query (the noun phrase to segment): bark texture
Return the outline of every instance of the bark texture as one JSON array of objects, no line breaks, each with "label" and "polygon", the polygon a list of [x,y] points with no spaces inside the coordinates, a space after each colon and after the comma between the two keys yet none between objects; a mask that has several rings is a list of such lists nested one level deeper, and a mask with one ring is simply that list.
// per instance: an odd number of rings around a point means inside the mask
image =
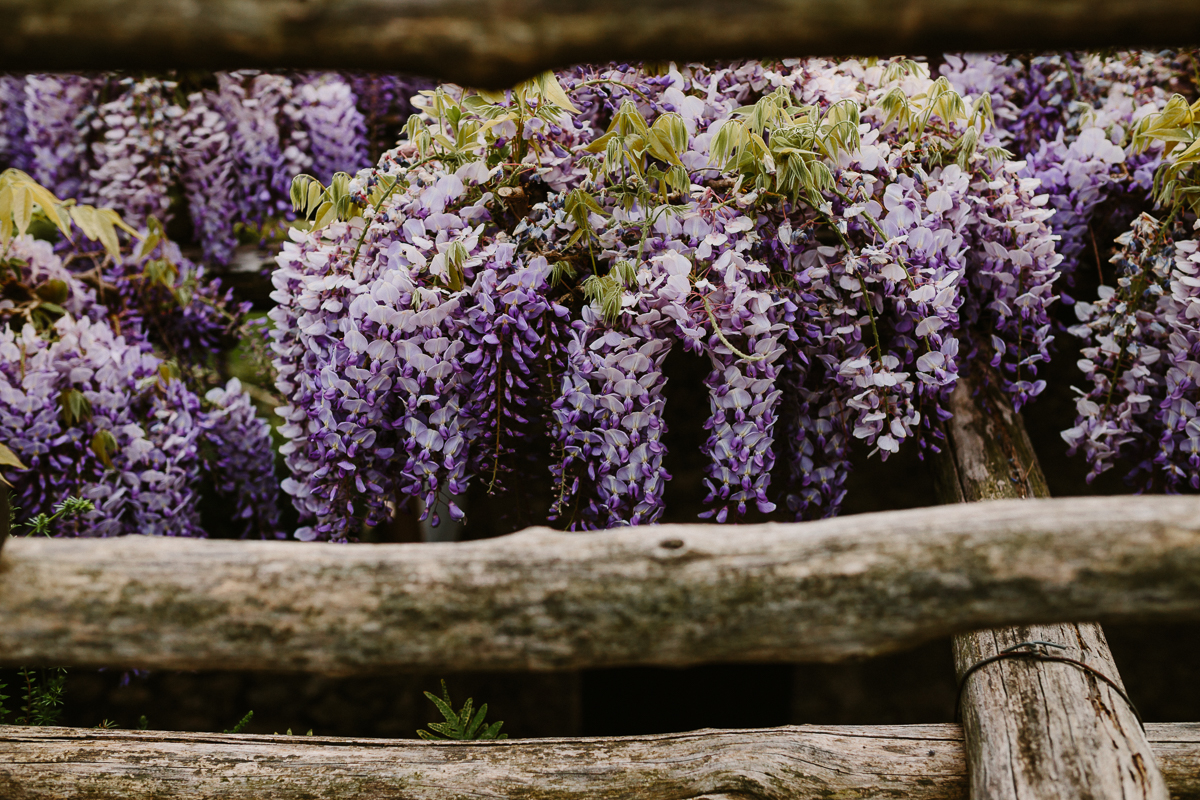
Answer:
[{"label": "bark texture", "polygon": [[[0,727],[0,795],[7,800],[302,800],[326,798],[341,800],[451,800],[487,796],[534,800],[687,800],[703,798],[737,798],[741,800],[790,800],[794,798],[902,798],[906,800],[966,800],[967,780],[959,725],[944,724],[874,727],[797,727],[757,730],[710,730],[644,737],[547,739],[476,743],[425,743],[417,741],[83,730],[58,728]],[[1172,795],[1179,800],[1200,798],[1200,724],[1152,724],[1148,733],[1165,771]]]},{"label": "bark texture", "polygon": [[[1090,800],[1168,799],[1168,791],[1145,736],[1131,707],[1113,688],[1075,665],[1011,658],[985,666],[967,678],[962,711],[973,800],[1009,800],[1083,798]],[[991,380],[982,388],[975,378],[961,379],[949,403],[953,417],[948,424],[948,458],[943,459],[944,498],[968,502],[1006,498],[1045,498],[1050,494],[1021,419]],[[1098,623],[1067,623],[996,628],[953,637],[956,670],[961,680],[973,664],[1023,642],[1050,642],[1062,647],[1043,647],[1047,653],[1079,660],[1121,685],[1120,675]]]},{"label": "bark texture", "polygon": [[344,674],[406,667],[420,670],[557,669],[627,665],[681,665],[727,661],[831,661],[892,651],[952,633],[997,625],[1078,619],[1173,620],[1200,618],[1200,497],[1148,497],[1007,501],[862,515],[802,524],[772,524],[731,529],[713,525],[643,527],[581,535],[538,529],[478,542],[347,546],[311,543],[214,541],[135,536],[110,539],[11,538],[0,555],[0,664],[131,667],[162,669],[274,669]]},{"label": "bark texture", "polygon": [[1125,46],[1184,45],[1200,42],[1200,6],[1190,0],[1020,0],[1002,3],[987,0],[756,0],[750,3],[715,0],[283,0],[0,0],[0,70],[146,69],[260,67],[347,68],[405,72],[440,77],[469,85],[501,88],[549,68],[583,62],[697,60],[717,58],[911,54],[966,50],[1046,50]]}]

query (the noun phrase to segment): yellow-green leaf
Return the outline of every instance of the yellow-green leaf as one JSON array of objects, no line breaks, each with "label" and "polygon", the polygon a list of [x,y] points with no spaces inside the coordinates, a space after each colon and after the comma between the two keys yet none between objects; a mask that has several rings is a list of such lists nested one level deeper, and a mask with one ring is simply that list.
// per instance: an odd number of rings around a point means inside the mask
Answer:
[{"label": "yellow-green leaf", "polygon": [[33,194],[28,190],[28,186],[22,183],[12,185],[13,202],[12,215],[17,234],[22,235],[26,233],[32,218],[33,204]]},{"label": "yellow-green leaf", "polygon": [[90,403],[81,391],[75,389],[67,389],[60,394],[59,403],[64,422],[69,426],[73,426],[77,423],[90,420],[92,416],[92,409]]},{"label": "yellow-green leaf", "polygon": [[112,457],[118,450],[118,444],[113,434],[108,429],[101,429],[96,432],[91,441],[91,449],[104,465],[106,468],[113,468]]},{"label": "yellow-green leaf", "polygon": [[580,113],[578,108],[574,106],[557,80],[553,72],[546,72],[543,76],[543,95],[546,100],[572,114],[576,114]]},{"label": "yellow-green leaf", "polygon": [[12,450],[2,443],[0,443],[0,466],[7,466],[22,470],[29,469],[20,460],[16,454]]}]

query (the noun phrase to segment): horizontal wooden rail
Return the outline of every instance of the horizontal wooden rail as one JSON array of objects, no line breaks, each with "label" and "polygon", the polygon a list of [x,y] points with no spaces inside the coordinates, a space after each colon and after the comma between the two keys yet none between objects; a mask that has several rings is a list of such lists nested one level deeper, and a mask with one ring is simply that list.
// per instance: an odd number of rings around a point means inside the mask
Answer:
[{"label": "horizontal wooden rail", "polygon": [[22,70],[277,67],[374,69],[436,76],[469,85],[503,87],[546,69],[581,62],[695,60],[718,58],[917,53],[967,50],[1045,50],[1096,47],[1200,44],[1200,5],[1191,0],[907,0],[467,0],[40,0],[0,0],[0,70]]},{"label": "horizontal wooden rail", "polygon": [[469,543],[370,545],[220,541],[135,537],[101,540],[10,538],[0,555],[0,665],[45,664],[183,669],[262,669],[349,673],[405,667],[426,670],[553,669],[641,664],[676,665],[728,661],[831,661],[892,651],[955,632],[1007,624],[1072,620],[1200,620],[1200,497],[1122,497],[991,502],[852,516],[809,523],[744,526],[670,525],[581,534],[534,529],[499,538]]},{"label": "horizontal wooden rail", "polygon": [[[597,800],[638,797],[678,800],[701,797],[764,800],[805,797],[904,798],[908,800],[967,800],[967,777],[959,725],[942,724],[875,727],[794,727],[758,730],[710,730],[643,737],[549,739],[478,743],[424,743],[416,741],[85,730],[57,728],[0,727],[0,795],[8,800],[161,800],[293,800],[334,797],[344,800],[440,800],[481,795],[542,800]],[[1200,800],[1200,724],[1150,724],[1146,732],[1174,799]]]}]

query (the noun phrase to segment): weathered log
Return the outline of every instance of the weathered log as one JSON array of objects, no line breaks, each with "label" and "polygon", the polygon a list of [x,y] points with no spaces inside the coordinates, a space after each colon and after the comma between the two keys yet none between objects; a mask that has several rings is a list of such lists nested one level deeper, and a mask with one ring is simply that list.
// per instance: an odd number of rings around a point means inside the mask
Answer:
[{"label": "weathered log", "polygon": [[[746,800],[820,797],[839,798],[903,798],[907,800],[966,800],[967,780],[959,725],[942,724],[875,727],[795,727],[759,730],[711,730],[641,737],[548,739],[477,743],[425,743],[416,741],[85,730],[57,728],[0,727],[0,795],[7,800],[238,800],[334,798],[341,800],[449,800],[480,795],[545,800],[740,798]],[[1147,730],[1173,796],[1179,800],[1200,799],[1200,724],[1157,724]]]},{"label": "weathered log", "polygon": [[1189,0],[1027,0],[999,3],[989,0],[654,0],[174,0],[0,0],[0,70],[146,69],[260,67],[347,68],[405,72],[441,77],[469,85],[503,87],[547,69],[581,62],[695,60],[719,58],[915,53],[967,50],[1047,50],[1119,46],[1182,45],[1200,43],[1200,7]]},{"label": "weathered log", "polygon": [[[974,664],[1026,642],[1050,642],[1058,647],[1041,646],[1050,656],[1070,658],[1087,665],[1124,688],[1100,626],[1094,623],[1063,623],[997,628],[954,636],[953,645],[956,671],[961,681],[966,679],[962,711],[973,800],[1009,800],[1079,798],[1094,800],[1168,799],[1168,792],[1145,735],[1128,701],[1100,679],[1073,664],[1019,658],[998,661],[967,675]],[[995,378],[982,384],[973,376],[961,379],[950,400],[947,449],[942,495],[948,500],[975,501],[1017,497],[1048,498],[1048,488],[1021,419],[997,387]]]},{"label": "weathered log", "polygon": [[956,632],[1003,624],[1071,619],[1167,620],[1200,619],[1200,497],[1161,497],[1007,501],[862,515],[809,523],[750,526],[665,525],[579,535],[538,529],[478,542],[349,546],[311,543],[215,541],[138,537],[97,540],[11,539],[0,556],[0,664],[145,667],[160,669],[265,669],[347,673],[406,667],[425,670],[558,669],[623,665],[679,665],[725,661],[831,661],[892,651]]}]

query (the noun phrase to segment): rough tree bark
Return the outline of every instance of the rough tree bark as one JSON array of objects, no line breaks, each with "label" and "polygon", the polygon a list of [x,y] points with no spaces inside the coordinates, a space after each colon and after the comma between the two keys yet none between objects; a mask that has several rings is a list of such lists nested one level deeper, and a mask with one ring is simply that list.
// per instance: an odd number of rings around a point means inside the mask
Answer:
[{"label": "rough tree bark", "polygon": [[[534,800],[687,800],[700,797],[764,800],[817,797],[922,800],[966,800],[967,780],[959,726],[946,724],[875,727],[795,727],[760,730],[711,730],[643,737],[517,740],[479,743],[426,743],[414,741],[0,727],[0,797],[10,800],[304,800],[333,797],[339,800],[442,800],[487,796]],[[1200,724],[1150,725],[1148,733],[1177,800],[1200,800]]]},{"label": "rough tree bark", "polygon": [[[962,709],[973,800],[1060,800],[1065,797],[1098,800],[1168,799],[1168,792],[1145,735],[1128,703],[1106,684],[1074,665],[1012,658],[991,664],[967,678]],[[940,460],[943,499],[962,502],[1011,498],[1046,498],[1050,494],[1021,419],[992,380],[982,383],[977,375],[962,379],[951,397],[947,455]],[[1066,649],[1045,648],[1049,653],[1079,660],[1120,684],[1121,680],[1100,626],[1094,623],[1069,623],[998,628],[954,636],[953,645],[956,670],[961,680],[972,664],[1026,641],[1052,642]],[[1103,554],[1103,545],[1096,541],[1097,554]]]},{"label": "rough tree bark", "polygon": [[1190,0],[1015,0],[1001,3],[990,0],[645,0],[219,0],[0,0],[0,70],[143,69],[257,67],[343,68],[396,71],[435,76],[470,85],[501,88],[549,68],[583,62],[697,60],[719,58],[911,53],[916,54],[966,50],[1039,50],[1187,44],[1200,40],[1200,6]]},{"label": "rough tree bark", "polygon": [[275,669],[346,674],[404,667],[424,670],[559,669],[622,665],[682,665],[718,661],[827,661],[891,651],[957,632],[995,625],[1080,619],[1200,619],[1200,497],[1158,497],[1015,501],[929,508],[795,524],[745,526],[732,536],[724,526],[672,525],[578,535],[538,529],[478,542],[347,546],[315,543],[212,541],[135,536],[106,539],[11,538],[0,555],[0,664],[132,667],[163,669]]}]

